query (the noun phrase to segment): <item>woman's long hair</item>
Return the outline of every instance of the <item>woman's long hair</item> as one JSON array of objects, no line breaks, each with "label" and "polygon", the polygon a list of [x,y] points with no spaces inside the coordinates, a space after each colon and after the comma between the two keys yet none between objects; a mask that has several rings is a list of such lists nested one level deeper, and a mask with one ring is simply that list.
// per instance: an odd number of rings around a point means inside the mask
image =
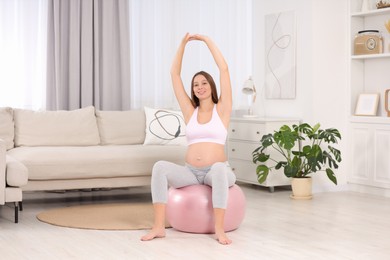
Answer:
[{"label": "woman's long hair", "polygon": [[199,100],[196,96],[194,92],[194,81],[195,77],[199,75],[203,75],[205,77],[211,88],[212,100],[214,104],[217,104],[218,102],[218,97],[217,92],[216,85],[212,76],[208,73],[204,71],[198,71],[193,77],[191,83],[191,101],[194,107],[196,108],[200,104]]}]

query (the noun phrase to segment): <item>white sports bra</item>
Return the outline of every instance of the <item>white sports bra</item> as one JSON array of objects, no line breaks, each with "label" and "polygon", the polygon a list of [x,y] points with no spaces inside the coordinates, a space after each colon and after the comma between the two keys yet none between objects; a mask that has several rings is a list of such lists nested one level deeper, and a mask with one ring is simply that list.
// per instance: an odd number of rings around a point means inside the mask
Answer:
[{"label": "white sports bra", "polygon": [[224,125],[217,112],[216,105],[214,105],[212,116],[211,120],[204,124],[199,124],[198,119],[198,106],[194,111],[186,127],[186,133],[187,141],[188,145],[194,144],[194,143],[207,142],[215,143],[225,145],[227,136],[227,130]]}]

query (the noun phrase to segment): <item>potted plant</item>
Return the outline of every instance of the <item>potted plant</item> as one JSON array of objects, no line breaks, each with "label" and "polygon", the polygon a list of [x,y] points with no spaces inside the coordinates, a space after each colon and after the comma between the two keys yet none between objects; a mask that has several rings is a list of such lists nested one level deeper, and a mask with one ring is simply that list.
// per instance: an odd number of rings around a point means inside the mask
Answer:
[{"label": "potted plant", "polygon": [[[293,198],[311,198],[311,175],[316,172],[325,171],[329,179],[337,186],[337,179],[333,169],[338,169],[338,163],[341,162],[341,152],[331,145],[342,139],[338,130],[333,128],[325,129],[320,129],[320,123],[312,126],[306,123],[302,123],[291,127],[286,125],[281,126],[279,130],[265,135],[260,139],[260,146],[253,151],[253,163],[258,164],[256,168],[256,172],[259,183],[263,183],[267,178],[270,172],[273,168],[276,170],[283,168],[285,176],[292,179]],[[298,187],[294,186],[301,181],[308,182],[309,188],[305,189],[310,194],[298,193]]]}]

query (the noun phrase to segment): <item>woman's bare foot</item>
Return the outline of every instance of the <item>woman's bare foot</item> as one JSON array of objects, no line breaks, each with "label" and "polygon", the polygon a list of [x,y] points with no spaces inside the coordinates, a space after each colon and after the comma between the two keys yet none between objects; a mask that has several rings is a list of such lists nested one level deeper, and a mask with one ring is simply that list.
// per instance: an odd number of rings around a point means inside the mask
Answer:
[{"label": "woman's bare foot", "polygon": [[152,228],[149,233],[141,237],[141,240],[144,241],[149,241],[155,238],[161,238],[165,237],[165,228]]},{"label": "woman's bare foot", "polygon": [[232,243],[232,240],[228,238],[225,232],[223,231],[225,230],[216,230],[215,234],[217,237],[218,242],[223,245],[228,245]]}]

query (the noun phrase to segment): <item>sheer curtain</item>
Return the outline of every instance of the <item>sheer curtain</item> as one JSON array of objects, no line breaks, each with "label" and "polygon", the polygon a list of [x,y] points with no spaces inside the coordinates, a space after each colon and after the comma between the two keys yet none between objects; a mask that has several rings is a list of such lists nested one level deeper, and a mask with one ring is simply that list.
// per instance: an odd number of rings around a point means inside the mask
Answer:
[{"label": "sheer curtain", "polygon": [[7,106],[34,109],[41,109],[45,108],[46,64],[46,52],[47,0],[0,0],[0,107]]},{"label": "sheer curtain", "polygon": [[74,0],[70,1],[60,0],[49,0],[48,33],[48,45],[47,104],[48,109],[61,109],[70,110],[92,105],[101,110],[125,110],[130,109],[130,73],[128,0]]},{"label": "sheer curtain", "polygon": [[[130,92],[121,97],[130,100],[130,108],[138,109],[144,106],[178,108],[172,89],[169,71],[173,57],[180,41],[186,32],[206,34],[210,36],[217,44],[223,53],[229,65],[231,75],[235,108],[247,103],[246,98],[241,92],[242,85],[245,80],[252,72],[252,0],[163,0],[129,0],[130,52],[130,68],[128,72],[130,83]],[[0,106],[7,106],[37,109],[46,107],[47,15],[47,0],[0,0]],[[210,71],[218,85],[219,81],[218,71],[210,54],[203,43],[191,42],[187,49],[184,57],[182,74],[184,83],[188,91],[191,78],[194,73],[200,70]],[[110,95],[110,91],[106,90],[103,95]],[[122,76],[126,76],[123,71]]]},{"label": "sheer curtain", "polygon": [[[174,108],[178,108],[171,86],[170,75],[171,63],[179,43],[186,32],[204,34],[210,36],[221,50],[229,66],[232,81],[234,108],[247,103],[247,97],[241,93],[242,84],[252,72],[252,0],[188,0],[184,1],[176,0],[130,0],[130,41],[131,47],[130,51],[131,61],[131,100],[132,108],[140,109],[144,106]],[[219,76],[217,68],[206,46],[199,42],[190,42],[186,49],[183,61],[182,76],[188,94],[192,75],[200,70],[209,71],[219,86]]]}]

